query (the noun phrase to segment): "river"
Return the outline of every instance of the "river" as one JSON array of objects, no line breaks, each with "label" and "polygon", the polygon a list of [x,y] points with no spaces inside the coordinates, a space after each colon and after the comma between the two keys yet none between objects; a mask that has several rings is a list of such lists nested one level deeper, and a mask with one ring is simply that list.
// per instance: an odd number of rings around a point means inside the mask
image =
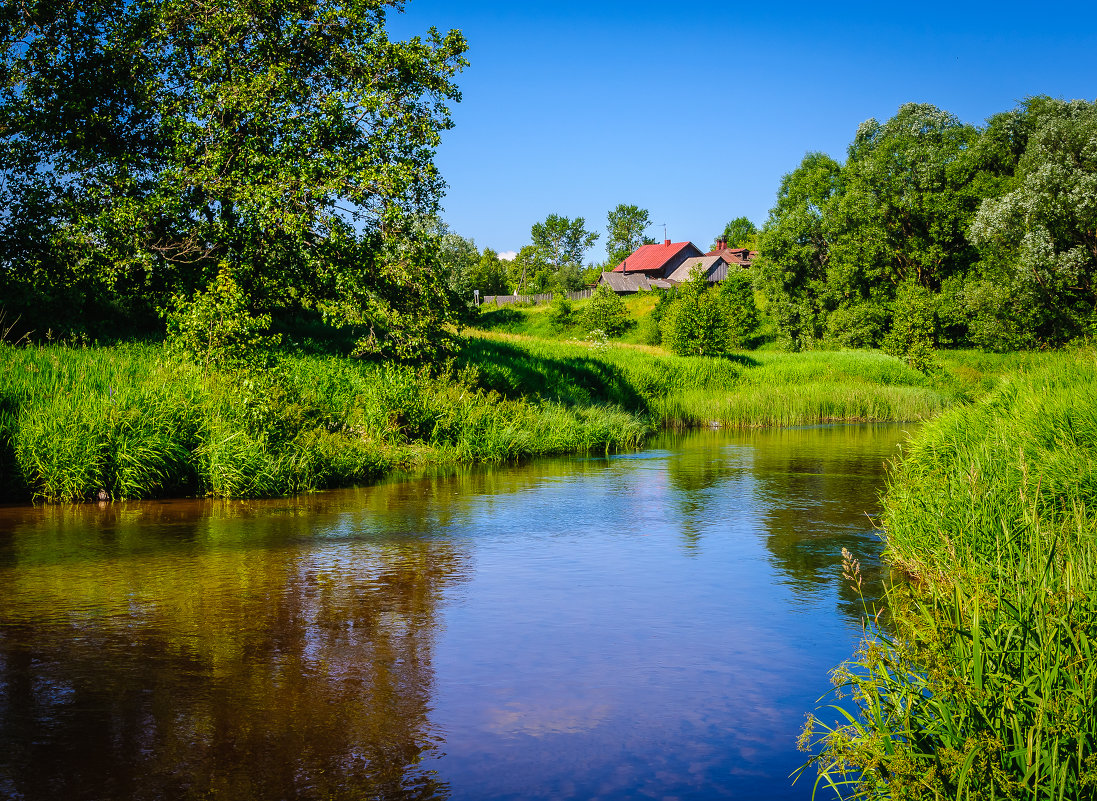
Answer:
[{"label": "river", "polygon": [[789,776],[805,758],[794,747],[803,719],[829,687],[828,671],[852,654],[860,637],[861,603],[841,575],[843,546],[860,560],[874,595],[881,547],[869,519],[883,485],[884,465],[906,435],[901,425],[859,425],[745,432],[706,431],[664,436],[643,452],[603,458],[571,458],[394,480],[364,488],[270,501],[173,501],[49,507],[0,507],[0,799],[50,799],[808,799],[814,775],[792,786]]}]

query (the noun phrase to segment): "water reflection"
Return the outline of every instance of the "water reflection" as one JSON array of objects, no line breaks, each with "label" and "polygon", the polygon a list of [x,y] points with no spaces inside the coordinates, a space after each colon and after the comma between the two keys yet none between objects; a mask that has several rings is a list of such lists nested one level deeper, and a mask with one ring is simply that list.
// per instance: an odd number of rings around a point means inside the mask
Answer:
[{"label": "water reflection", "polygon": [[[437,798],[446,796],[446,785],[421,763],[439,747],[428,718],[432,691],[431,651],[441,589],[461,576],[468,553],[456,544],[434,539],[407,539],[380,543],[354,540],[362,513],[325,517],[323,500],[301,506],[249,504],[151,504],[102,510],[50,509],[28,514],[6,543],[15,563],[4,569],[6,590],[0,598],[0,698],[0,796],[31,799],[82,798],[361,798]],[[303,550],[291,546],[294,539],[311,538],[316,522],[321,536],[339,533],[341,542]]]},{"label": "water reflection", "polygon": [[810,787],[789,788],[787,776],[800,760],[792,745],[803,715],[826,687],[826,672],[850,652],[863,611],[840,577],[843,545],[878,572],[878,542],[864,513],[873,511],[885,461],[903,435],[898,428],[866,426],[741,433],[707,432],[667,437],[642,453],[606,459],[549,459],[529,466],[437,473],[355,490],[267,502],[179,501],[121,505],[0,509],[0,797],[28,799],[280,798],[808,798]]}]

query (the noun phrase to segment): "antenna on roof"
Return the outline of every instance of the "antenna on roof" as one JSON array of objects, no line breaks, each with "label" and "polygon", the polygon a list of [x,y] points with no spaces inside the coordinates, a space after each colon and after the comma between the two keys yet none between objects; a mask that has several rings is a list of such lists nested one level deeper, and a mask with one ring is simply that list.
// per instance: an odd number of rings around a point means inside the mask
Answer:
[{"label": "antenna on roof", "polygon": [[662,223],[664,224],[660,224],[664,227],[664,242],[667,238],[666,233],[667,227],[667,223]]}]

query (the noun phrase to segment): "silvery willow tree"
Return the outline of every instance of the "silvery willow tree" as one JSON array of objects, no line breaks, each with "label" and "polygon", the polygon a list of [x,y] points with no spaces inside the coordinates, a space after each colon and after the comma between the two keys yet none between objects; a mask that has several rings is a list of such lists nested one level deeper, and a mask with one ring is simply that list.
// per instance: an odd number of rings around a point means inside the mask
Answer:
[{"label": "silvery willow tree", "polygon": [[971,225],[971,236],[983,254],[980,274],[964,288],[968,311],[975,324],[978,343],[986,346],[1029,347],[1044,343],[1058,343],[1082,334],[1097,335],[1097,104],[1079,100],[1065,101],[1041,97],[1029,99],[1015,115],[1030,131],[1009,192],[983,202]]},{"label": "silvery willow tree", "polygon": [[432,159],[442,131],[451,126],[449,104],[460,100],[454,78],[464,64],[465,41],[458,31],[392,42],[386,31],[387,14],[403,10],[402,0],[306,0],[291,4],[261,0],[91,0],[82,3],[12,0],[0,7],[0,209],[0,306],[26,315],[31,326],[61,328],[64,320],[106,334],[122,320],[137,327],[149,325],[174,297],[185,303],[219,281],[241,286],[254,313],[305,311],[364,327],[360,350],[406,357],[430,353],[436,333],[451,315],[432,260],[431,242],[408,221],[437,212],[442,183]]}]

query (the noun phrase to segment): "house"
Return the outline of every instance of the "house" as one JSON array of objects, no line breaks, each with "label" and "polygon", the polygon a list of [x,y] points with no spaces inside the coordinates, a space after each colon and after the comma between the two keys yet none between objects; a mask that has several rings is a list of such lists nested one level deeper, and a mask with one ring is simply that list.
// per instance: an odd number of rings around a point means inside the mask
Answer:
[{"label": "house", "polygon": [[716,248],[705,255],[710,256],[718,256],[722,257],[729,267],[737,267],[740,269],[746,269],[750,267],[754,258],[758,255],[758,251],[745,248],[728,248],[725,240],[719,239],[716,244]]},{"label": "house", "polygon": [[667,280],[668,276],[680,267],[687,259],[703,257],[701,251],[691,242],[672,243],[668,238],[661,244],[643,245],[618,265],[611,271],[603,272],[598,284],[606,284],[618,294],[627,294],[654,288],[668,288],[675,285]]},{"label": "house", "polygon": [[643,245],[613,269],[614,273],[643,273],[650,278],[665,278],[682,264],[688,258],[700,257],[704,255],[692,242],[673,243],[668,239],[661,244]]},{"label": "house", "polygon": [[674,284],[666,279],[652,278],[645,273],[628,271],[630,272],[602,271],[598,284],[608,285],[611,290],[618,294],[631,294],[652,289],[670,289]]},{"label": "house", "polygon": [[697,258],[690,258],[684,261],[674,272],[667,276],[667,280],[679,284],[689,280],[690,274],[696,269],[700,269],[705,276],[709,283],[716,283],[725,279],[730,268],[726,260],[719,255],[709,255]]}]

